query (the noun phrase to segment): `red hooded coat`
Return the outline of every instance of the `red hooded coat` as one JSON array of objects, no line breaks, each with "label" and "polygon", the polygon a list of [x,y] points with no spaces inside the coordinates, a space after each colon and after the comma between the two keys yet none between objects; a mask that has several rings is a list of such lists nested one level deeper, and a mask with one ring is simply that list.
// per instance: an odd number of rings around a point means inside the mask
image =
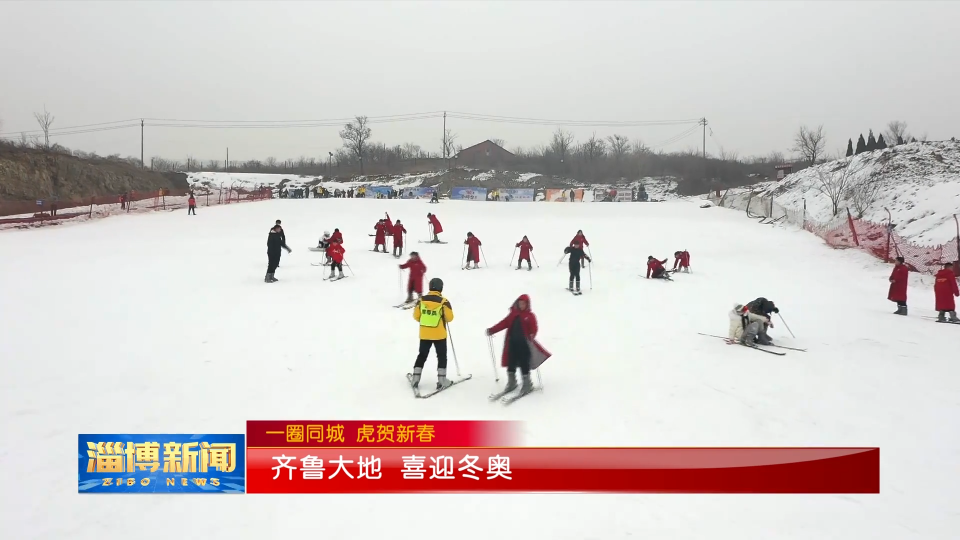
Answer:
[{"label": "red hooded coat", "polygon": [[428,219],[433,228],[433,231],[435,235],[443,232],[443,228],[442,228],[441,224],[435,214],[431,214]]},{"label": "red hooded coat", "polygon": [[403,234],[407,232],[399,221],[392,226],[393,242],[394,247],[403,247]]},{"label": "red hooded coat", "polygon": [[379,221],[375,226],[375,245],[385,245],[385,236],[386,228],[383,221]]},{"label": "red hooded coat", "polygon": [[656,259],[650,259],[647,264],[647,272],[646,277],[650,279],[652,272],[658,269],[665,269],[663,265],[667,262],[667,258],[661,261]]},{"label": "red hooded coat", "polygon": [[571,241],[569,245],[578,247],[583,246],[589,246],[590,244],[582,233],[578,233]]},{"label": "red hooded coat", "polygon": [[411,259],[399,266],[402,269],[409,269],[408,290],[414,291],[419,294],[423,294],[423,284],[422,280],[427,270],[425,265],[422,260],[418,258],[417,260]]},{"label": "red hooded coat", "polygon": [[690,255],[688,251],[683,251],[679,253],[679,257],[676,258],[673,267],[675,270],[679,267],[682,268],[689,267],[690,263]]},{"label": "red hooded coat", "polygon": [[[508,315],[488,330],[491,335],[507,329],[505,337],[501,363],[504,368],[509,366],[509,350],[510,328],[516,318],[520,317],[521,325],[531,351],[530,370],[536,369],[552,355],[535,340],[538,329],[538,325],[536,317],[532,311],[529,296],[523,293],[513,304]],[[518,303],[521,299],[527,302],[527,309],[523,311],[519,310]]]},{"label": "red hooded coat", "polygon": [[334,242],[342,244],[343,240],[342,233],[338,231],[336,231],[331,235],[330,242]]},{"label": "red hooded coat", "polygon": [[529,240],[523,240],[515,246],[520,248],[520,253],[518,261],[524,261],[522,260],[530,261],[530,252],[532,251],[533,247]]},{"label": "red hooded coat", "polygon": [[895,265],[889,278],[894,281],[889,286],[888,300],[895,302],[907,302],[907,287],[909,279],[909,268],[904,264],[899,265]]},{"label": "red hooded coat", "polygon": [[936,279],[934,287],[935,297],[935,311],[954,311],[956,310],[954,297],[960,296],[956,276],[950,268],[942,268],[936,275]]},{"label": "red hooded coat", "polygon": [[478,237],[474,236],[471,236],[464,242],[468,247],[467,259],[475,262],[479,262],[480,258],[480,247],[482,244]]}]

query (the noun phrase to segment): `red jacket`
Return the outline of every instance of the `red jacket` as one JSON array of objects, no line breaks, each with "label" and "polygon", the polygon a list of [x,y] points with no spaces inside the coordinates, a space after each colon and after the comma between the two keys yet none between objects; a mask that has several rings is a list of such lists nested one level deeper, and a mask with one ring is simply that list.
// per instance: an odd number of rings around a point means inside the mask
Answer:
[{"label": "red jacket", "polygon": [[345,248],[339,243],[331,243],[327,249],[326,253],[334,262],[338,263],[342,263],[344,258]]},{"label": "red jacket", "polygon": [[580,246],[582,245],[589,246],[590,244],[582,233],[578,233],[571,241],[569,245],[572,246]]},{"label": "red jacket", "polygon": [[194,197],[190,197],[188,200],[188,205],[191,206],[196,206],[196,201]]},{"label": "red jacket", "polygon": [[474,236],[468,237],[464,244],[468,245],[468,258],[474,261],[479,262],[480,256],[480,247],[482,244],[478,237]]},{"label": "red jacket", "polygon": [[403,247],[403,234],[407,232],[405,228],[398,222],[391,227],[393,237],[393,245],[396,247]]},{"label": "red jacket", "polygon": [[650,279],[652,272],[658,269],[665,269],[664,264],[666,264],[668,259],[660,260],[652,259],[647,262],[647,270],[646,277]]},{"label": "red jacket", "polygon": [[895,265],[890,276],[891,283],[889,289],[888,296],[888,300],[896,302],[907,302],[907,288],[909,277],[909,268],[904,264],[900,265]]},{"label": "red jacket", "polygon": [[444,231],[441,224],[435,214],[431,214],[428,218],[428,220],[432,226],[434,234],[438,234]]},{"label": "red jacket", "polygon": [[386,226],[382,220],[375,225],[375,245],[385,244],[385,238]]},{"label": "red jacket", "polygon": [[331,235],[330,242],[334,242],[342,244],[343,240],[342,233],[338,231],[336,231]]},{"label": "red jacket", "polygon": [[674,270],[679,266],[680,268],[689,267],[690,263],[690,255],[688,251],[680,252],[680,256],[676,258],[673,267]]},{"label": "red jacket", "polygon": [[533,247],[529,240],[522,241],[515,246],[520,248],[519,260],[530,260],[530,252],[532,251]]},{"label": "red jacket", "polygon": [[[531,356],[530,369],[536,369],[552,355],[535,340],[538,330],[538,325],[536,317],[531,308],[529,296],[523,293],[513,304],[508,315],[486,331],[491,335],[507,329],[505,337],[501,365],[506,368],[509,364],[509,353],[510,329],[515,319],[519,317],[521,321],[521,326],[530,347]],[[527,302],[527,310],[520,311],[517,305],[521,299]]]},{"label": "red jacket", "polygon": [[411,284],[422,283],[423,276],[426,274],[427,268],[421,259],[411,259],[399,266],[402,269],[409,269],[409,277],[408,282]]},{"label": "red jacket", "polygon": [[936,302],[935,311],[954,311],[956,310],[954,297],[960,296],[956,276],[950,268],[944,268],[937,272],[934,288]]}]

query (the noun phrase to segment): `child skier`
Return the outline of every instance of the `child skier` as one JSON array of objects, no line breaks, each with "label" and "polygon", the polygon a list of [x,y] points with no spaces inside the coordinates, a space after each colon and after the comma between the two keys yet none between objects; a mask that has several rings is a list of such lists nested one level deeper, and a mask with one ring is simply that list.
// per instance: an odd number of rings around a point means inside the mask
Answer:
[{"label": "child skier", "polygon": [[669,274],[666,270],[664,266],[667,263],[668,259],[658,260],[652,256],[648,256],[647,263],[647,269],[646,278],[648,279],[652,278],[656,279],[660,278],[670,280]]},{"label": "child skier", "polygon": [[380,219],[374,227],[375,231],[375,242],[374,251],[380,252],[382,247],[382,252],[386,254],[386,227],[383,219]]},{"label": "child skier", "polygon": [[[578,230],[575,236],[571,241],[569,245],[571,247],[582,248],[590,245],[584,235],[582,230]],[[581,267],[585,267],[585,261]],[[572,195],[571,196],[571,200],[573,200]],[[571,189],[571,195],[573,192]]]},{"label": "child skier", "polygon": [[190,192],[188,203],[188,215],[196,215],[196,200],[193,192]]},{"label": "child skier", "polygon": [[323,235],[318,243],[318,249],[323,251],[325,254],[325,260],[323,264],[324,266],[328,266],[330,264],[331,260],[329,253],[329,249],[332,243],[331,239],[332,239],[331,235],[329,231],[324,231]]},{"label": "child skier", "polygon": [[520,254],[519,254],[517,270],[521,269],[522,262],[526,261],[528,265],[528,271],[532,271],[531,257],[530,257],[533,247],[526,235],[522,239],[515,247],[520,248]]},{"label": "child skier", "polygon": [[396,220],[396,222],[391,228],[393,239],[393,254],[397,259],[402,255],[403,247],[403,235],[407,232],[399,220]]},{"label": "child skier", "polygon": [[[943,322],[960,323],[960,319],[957,316],[954,297],[960,296],[960,290],[958,290],[957,278],[953,271],[953,263],[946,263],[943,267],[936,275],[936,280],[934,285],[935,299],[935,308],[938,312],[937,322]],[[950,316],[949,320],[945,318],[948,312]]]},{"label": "child skier", "polygon": [[343,269],[342,265],[344,258],[345,249],[339,241],[331,240],[327,249],[327,256],[331,261],[331,271],[328,279],[334,279],[335,275],[335,270],[339,272],[338,276],[336,276],[336,279],[340,279],[344,278]]},{"label": "child skier", "polygon": [[567,289],[577,295],[581,294],[580,283],[580,270],[584,259],[592,262],[591,258],[585,254],[581,247],[568,246],[563,252],[569,255],[568,269],[570,274],[569,279],[569,285]]},{"label": "child skier", "polygon": [[908,316],[907,301],[907,287],[909,279],[909,268],[905,263],[904,257],[898,255],[896,262],[889,279],[890,285],[888,293],[888,300],[896,302],[897,306],[897,310],[893,314]]},{"label": "child skier", "polygon": [[516,370],[520,369],[522,376],[522,385],[518,397],[528,394],[534,389],[529,371],[536,369],[552,355],[535,340],[538,330],[538,324],[537,319],[530,306],[530,297],[523,293],[512,305],[508,314],[499,322],[486,330],[486,335],[491,336],[506,329],[501,364],[508,369],[508,381],[503,391],[493,396],[494,399],[504,396],[517,388]]},{"label": "child skier", "polygon": [[425,265],[417,252],[411,252],[409,260],[405,263],[398,266],[401,269],[409,269],[409,274],[407,288],[408,295],[403,304],[411,304],[414,300],[413,295],[415,291],[419,300],[422,295],[422,280],[427,270]]},{"label": "child skier", "polygon": [[738,303],[728,315],[729,321],[728,339],[735,341],[742,345],[749,346],[754,346],[761,332],[762,325],[770,322],[768,317],[756,314],[752,312],[745,306]]},{"label": "child skier", "polygon": [[673,271],[677,271],[679,266],[680,271],[685,273],[689,273],[690,259],[690,253],[686,250],[681,251],[677,251],[674,253],[675,259],[673,266]]},{"label": "child skier", "polygon": [[473,268],[479,268],[480,250],[482,243],[472,232],[467,232],[467,238],[463,244],[467,246],[466,269],[471,269],[470,264],[471,262],[475,263]]},{"label": "child skier", "polygon": [[443,228],[435,214],[429,212],[427,215],[429,223],[432,229],[432,233],[433,237],[430,242],[436,243],[440,243],[438,236],[439,233],[443,232]]},{"label": "child skier", "polygon": [[432,346],[436,351],[438,362],[438,375],[437,390],[453,385],[446,376],[447,354],[447,325],[454,320],[454,314],[450,302],[442,295],[443,283],[438,277],[430,280],[428,294],[420,298],[418,306],[413,309],[413,317],[419,324],[419,351],[410,380],[412,387],[418,388],[424,365]]}]

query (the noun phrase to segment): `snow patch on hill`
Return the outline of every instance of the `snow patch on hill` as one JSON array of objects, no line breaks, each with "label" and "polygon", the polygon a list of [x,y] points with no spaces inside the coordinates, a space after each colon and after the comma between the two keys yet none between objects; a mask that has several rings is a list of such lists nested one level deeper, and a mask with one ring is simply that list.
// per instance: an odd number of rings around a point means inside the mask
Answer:
[{"label": "snow patch on hill", "polygon": [[863,182],[879,183],[879,193],[876,200],[864,211],[863,219],[880,223],[886,222],[888,218],[885,208],[890,210],[897,234],[919,245],[938,245],[955,238],[957,234],[954,214],[960,214],[960,142],[950,141],[912,143],[870,152],[815,166],[790,175],[780,182],[767,182],[753,186],[755,195],[773,196],[776,203],[790,210],[801,210],[806,201],[806,218],[823,222],[834,218],[830,198],[821,192],[821,174],[829,180],[832,175],[839,176],[846,167],[852,172],[849,188],[840,205],[842,215],[848,206],[852,214],[858,217],[849,193]]}]

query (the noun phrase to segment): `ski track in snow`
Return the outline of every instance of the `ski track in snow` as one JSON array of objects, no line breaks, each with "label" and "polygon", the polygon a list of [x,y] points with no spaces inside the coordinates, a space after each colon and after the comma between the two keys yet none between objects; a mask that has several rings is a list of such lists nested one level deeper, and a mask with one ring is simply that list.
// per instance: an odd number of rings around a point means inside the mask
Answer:
[{"label": "ski track in snow", "polygon": [[[450,201],[434,207],[420,200],[287,200],[206,208],[193,217],[183,211],[113,217],[77,226],[0,232],[0,269],[7,278],[0,315],[0,415],[3,421],[0,518],[7,537],[44,539],[167,538],[166,528],[145,526],[151,515],[169,515],[197,538],[278,538],[321,530],[331,538],[402,537],[488,539],[508,531],[540,538],[795,538],[948,539],[960,529],[960,489],[954,475],[960,444],[956,349],[960,331],[918,317],[933,312],[933,291],[916,281],[910,286],[911,318],[894,317],[886,297],[888,268],[860,252],[831,250],[813,235],[756,224],[739,213],[703,210],[681,201],[656,204],[484,204]],[[74,455],[77,433],[244,433],[246,419],[508,419],[525,421],[524,444],[552,446],[881,446],[881,494],[868,496],[586,495],[118,496],[78,496]],[[417,354],[417,327],[409,312],[390,307],[402,300],[396,259],[371,252],[373,225],[387,211],[408,228],[408,249],[420,251],[431,277],[441,277],[456,314],[451,328],[461,370],[474,378],[429,400],[414,400],[404,378]],[[529,293],[540,322],[539,340],[555,355],[542,368],[545,390],[506,408],[485,399],[496,388],[483,329],[498,321],[520,293]],[[761,295],[776,301],[798,339],[792,340],[776,318],[772,335],[786,345],[809,348],[780,357],[748,351],[695,333],[726,334],[728,309]],[[308,251],[322,233],[339,226],[355,277],[337,284],[321,282],[320,254]],[[565,292],[566,264],[556,266],[568,241],[583,228],[596,263],[583,277],[583,297]],[[638,278],[647,255],[663,258],[684,247],[692,252],[692,273],[667,284]],[[282,219],[292,254],[283,254],[276,284],[264,284],[266,235],[275,219]],[[489,269],[460,271],[461,242],[468,230],[480,237]],[[540,267],[532,272],[514,272],[507,260],[522,235],[530,236]],[[427,211],[438,213],[448,245],[425,245]],[[432,385],[437,364],[431,355],[423,381]]]}]

